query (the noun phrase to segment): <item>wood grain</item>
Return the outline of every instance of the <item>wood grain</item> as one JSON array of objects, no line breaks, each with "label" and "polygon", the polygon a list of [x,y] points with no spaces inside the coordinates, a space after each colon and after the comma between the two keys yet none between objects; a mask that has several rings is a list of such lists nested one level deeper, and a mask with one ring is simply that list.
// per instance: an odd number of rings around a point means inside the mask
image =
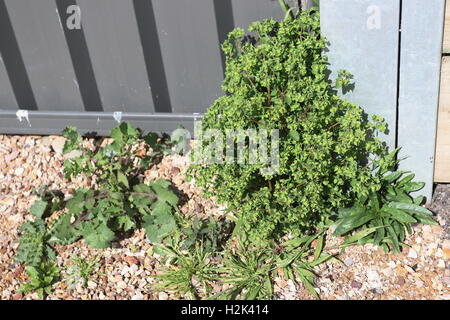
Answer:
[{"label": "wood grain", "polygon": [[440,98],[438,118],[437,148],[436,149],[435,182],[450,182],[450,57],[444,56],[442,62],[441,81]]}]

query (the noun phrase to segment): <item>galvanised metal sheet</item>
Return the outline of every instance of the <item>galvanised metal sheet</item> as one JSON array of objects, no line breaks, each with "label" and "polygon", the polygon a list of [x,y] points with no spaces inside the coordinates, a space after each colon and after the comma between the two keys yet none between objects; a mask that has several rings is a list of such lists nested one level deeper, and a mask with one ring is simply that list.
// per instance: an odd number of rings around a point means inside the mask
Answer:
[{"label": "galvanised metal sheet", "polygon": [[390,132],[384,139],[391,148],[396,144],[397,99],[399,40],[400,0],[321,0],[320,4],[322,31],[329,41],[329,51],[328,56],[333,73],[332,77],[335,77],[338,70],[343,69],[353,74],[355,86],[354,90],[345,94],[344,98],[361,106],[369,114],[377,114],[385,118],[388,124]]},{"label": "galvanised metal sheet", "polygon": [[436,143],[437,117],[439,94],[442,44],[444,18],[445,0],[424,1],[420,0],[404,0],[402,7],[402,25],[399,106],[398,133],[398,143],[402,148],[399,156],[408,158],[401,163],[400,168],[413,171],[416,175],[417,180],[426,182],[426,188],[420,192],[426,194],[429,201],[432,193]]}]

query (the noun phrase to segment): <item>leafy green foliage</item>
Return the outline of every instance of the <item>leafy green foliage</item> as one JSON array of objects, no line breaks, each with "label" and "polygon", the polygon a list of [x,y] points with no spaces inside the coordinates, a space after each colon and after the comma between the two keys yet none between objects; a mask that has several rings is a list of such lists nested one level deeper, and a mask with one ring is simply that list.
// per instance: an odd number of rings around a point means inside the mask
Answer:
[{"label": "leafy green foliage", "polygon": [[[162,155],[168,147],[156,134],[152,133],[142,136],[141,132],[126,122],[111,130],[110,135],[114,140],[111,144],[95,150],[83,149],[74,128],[68,128],[64,133],[67,140],[67,150],[76,150],[75,143],[79,144],[78,148],[83,151],[82,156],[64,161],[66,177],[74,177],[82,173],[86,175],[98,177],[98,189],[94,190],[78,189],[72,199],[67,202],[67,207],[70,213],[76,221],[74,226],[89,245],[95,248],[105,248],[109,246],[117,234],[127,232],[137,227],[140,222],[147,231],[148,239],[153,242],[159,242],[174,229],[175,224],[172,213],[178,202],[178,198],[174,192],[170,190],[170,182],[161,179],[147,185],[142,183],[142,173]],[[146,145],[145,149],[151,149],[144,153],[140,152],[143,141]]]},{"label": "leafy green foliage", "polygon": [[235,253],[228,250],[224,258],[224,265],[220,270],[222,280],[232,286],[230,288],[220,293],[216,298],[226,299],[263,300],[272,298],[273,292],[272,275],[276,267],[274,260],[275,259],[274,252],[265,248],[246,248],[238,247]]},{"label": "leafy green foliage", "polygon": [[[351,205],[354,199],[377,191],[381,185],[366,163],[383,161],[387,152],[375,133],[387,131],[383,118],[375,116],[370,123],[360,107],[344,100],[339,96],[337,90],[349,86],[351,77],[347,72],[341,71],[334,82],[329,79],[328,59],[324,54],[327,41],[320,33],[320,20],[317,11],[301,11],[292,18],[281,22],[266,20],[252,24],[250,28],[251,36],[238,29],[230,33],[222,48],[227,57],[226,75],[222,88],[227,94],[217,99],[209,109],[202,120],[202,131],[214,129],[226,135],[227,130],[247,129],[278,129],[280,139],[280,168],[277,173],[266,174],[260,170],[266,167],[265,163],[237,165],[237,155],[234,163],[202,163],[191,166],[190,172],[207,196],[216,196],[219,201],[235,211],[253,242],[273,238],[279,238],[290,233],[298,235],[310,232],[339,208]],[[211,142],[204,138],[199,148],[204,150],[210,146]],[[249,145],[245,145],[240,151],[248,155]]]},{"label": "leafy green foliage", "polygon": [[22,225],[19,230],[22,234],[19,245],[18,251],[14,260],[20,263],[25,263],[30,266],[39,266],[44,259],[55,259],[55,251],[49,246],[48,242],[51,236],[47,231],[46,226],[44,221],[40,219],[37,219],[33,222],[27,222]]},{"label": "leafy green foliage", "polygon": [[216,278],[216,271],[213,265],[209,262],[210,254],[205,251],[203,245],[197,242],[193,250],[184,251],[179,247],[180,242],[175,241],[173,246],[168,246],[160,245],[161,249],[165,254],[166,258],[169,262],[168,266],[156,276],[157,284],[153,287],[157,290],[162,290],[172,292],[189,299],[197,299],[211,293],[211,284]]},{"label": "leafy green foliage", "polygon": [[71,256],[72,264],[67,267],[66,272],[66,276],[65,280],[69,287],[73,289],[79,284],[86,288],[88,284],[88,282],[91,277],[100,266],[100,257],[93,259],[86,259],[85,257],[81,258],[75,256]]},{"label": "leafy green foliage", "polygon": [[59,269],[54,262],[43,262],[34,266],[30,265],[26,267],[26,271],[29,278],[29,283],[23,283],[18,292],[25,292],[36,291],[40,299],[44,299],[50,293],[52,289],[52,285],[58,280],[59,276]]},{"label": "leafy green foliage", "polygon": [[208,219],[201,219],[196,216],[190,217],[189,221],[185,221],[188,219],[184,219],[183,224],[180,229],[184,239],[181,248],[185,250],[192,248],[198,242],[202,243],[205,251],[212,254],[219,253],[222,249],[224,244],[230,236],[230,232],[232,229],[232,225],[230,221],[226,220],[217,221],[212,216]]},{"label": "leafy green foliage", "polygon": [[[371,229],[376,231],[366,235],[357,242],[360,244],[369,243],[373,243],[380,246],[387,252],[391,246],[396,253],[400,252],[400,248],[405,240],[407,232],[412,233],[411,224],[417,223],[437,225],[437,222],[432,219],[432,212],[421,206],[424,201],[424,196],[412,197],[411,193],[419,191],[423,188],[425,184],[421,182],[413,182],[414,174],[409,174],[406,172],[400,171],[388,172],[385,168],[380,168],[377,175],[381,176],[382,187],[376,192],[372,192],[367,196],[360,197],[353,206],[338,210],[338,215],[335,223],[333,226],[335,236],[347,235],[358,229]],[[392,156],[398,152],[396,149],[391,155]]]},{"label": "leafy green foliage", "polygon": [[[36,219],[32,222],[25,222],[20,229],[22,235],[16,257],[16,262],[25,263],[32,282],[26,285],[24,290],[37,290],[41,296],[51,289],[55,269],[51,263],[56,257],[51,245],[67,245],[82,238],[93,248],[108,248],[117,235],[124,234],[142,225],[147,230],[148,238],[153,242],[159,242],[175,229],[174,211],[178,202],[178,197],[171,189],[171,183],[161,179],[148,184],[143,184],[143,172],[159,160],[162,155],[170,151],[172,144],[152,133],[143,136],[141,132],[125,122],[111,130],[112,143],[102,147],[100,142],[93,151],[84,147],[82,137],[74,127],[68,127],[62,132],[66,139],[64,154],[76,150],[80,151],[81,156],[66,160],[63,165],[66,178],[70,179],[82,174],[91,177],[95,177],[98,187],[90,189],[81,188],[74,191],[73,197],[67,200],[61,192],[52,191],[45,187],[35,191],[41,198],[32,205],[30,212]],[[75,265],[80,270],[73,274],[86,278],[95,264],[75,260]]]}]

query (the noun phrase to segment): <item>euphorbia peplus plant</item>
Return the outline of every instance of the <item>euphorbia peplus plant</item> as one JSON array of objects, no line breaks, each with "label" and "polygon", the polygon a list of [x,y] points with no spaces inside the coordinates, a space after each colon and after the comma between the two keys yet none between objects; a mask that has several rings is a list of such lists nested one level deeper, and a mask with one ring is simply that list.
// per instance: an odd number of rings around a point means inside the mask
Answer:
[{"label": "euphorbia peplus plant", "polygon": [[[367,162],[388,161],[387,152],[377,134],[386,131],[386,125],[381,117],[375,116],[369,122],[362,108],[341,98],[337,90],[349,86],[351,77],[346,71],[340,71],[334,81],[329,79],[328,59],[324,54],[327,41],[320,32],[319,12],[303,10],[296,14],[289,10],[284,21],[266,20],[252,24],[248,35],[240,28],[230,33],[222,48],[226,56],[226,74],[222,89],[228,94],[218,98],[207,111],[202,121],[202,130],[215,129],[225,135],[228,129],[279,129],[279,170],[275,173],[265,173],[261,170],[266,164],[209,163],[195,164],[189,170],[207,195],[216,197],[237,213],[240,227],[255,241],[281,237],[289,233],[296,235],[311,231],[339,208],[352,204],[354,199],[377,191],[381,186],[380,178],[373,174]],[[200,148],[207,148],[211,142],[204,140]]]}]

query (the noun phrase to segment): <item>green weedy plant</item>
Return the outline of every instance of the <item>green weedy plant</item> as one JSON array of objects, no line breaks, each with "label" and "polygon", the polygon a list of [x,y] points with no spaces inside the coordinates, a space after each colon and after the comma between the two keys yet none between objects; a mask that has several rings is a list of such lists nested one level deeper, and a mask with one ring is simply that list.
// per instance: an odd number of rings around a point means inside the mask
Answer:
[{"label": "green weedy plant", "polygon": [[[64,146],[64,154],[79,149],[81,156],[64,161],[65,178],[71,179],[81,174],[96,178],[97,188],[75,190],[73,197],[67,201],[62,193],[43,188],[36,192],[41,198],[32,205],[30,212],[34,220],[23,224],[20,228],[21,236],[18,251],[14,261],[26,264],[31,283],[25,285],[23,290],[28,291],[37,290],[41,298],[51,290],[51,284],[56,280],[57,268],[54,264],[56,257],[52,245],[68,245],[82,238],[93,248],[107,248],[117,235],[127,233],[139,226],[146,228],[148,240],[155,243],[160,242],[175,229],[176,223],[173,215],[179,198],[170,188],[170,182],[160,179],[148,184],[143,184],[143,173],[165,154],[170,153],[173,143],[160,138],[154,132],[143,136],[141,131],[124,122],[119,126],[111,130],[112,143],[104,147],[98,146],[94,151],[83,147],[81,135],[72,127],[66,128],[63,133],[67,140]],[[80,265],[80,277],[86,277],[95,264]]]},{"label": "green weedy plant", "polygon": [[[216,129],[225,136],[227,130],[248,129],[279,129],[279,171],[271,174],[260,170],[268,166],[264,163],[259,164],[218,163],[202,163],[191,166],[190,173],[208,196],[214,196],[237,213],[240,228],[249,235],[253,242],[280,237],[289,233],[297,235],[309,232],[339,208],[351,205],[353,200],[379,190],[381,183],[366,163],[385,158],[387,153],[377,134],[386,131],[386,126],[382,118],[374,116],[372,122],[367,120],[364,112],[360,107],[338,97],[337,90],[350,86],[351,75],[342,70],[334,82],[329,79],[328,60],[324,53],[327,41],[321,34],[319,15],[316,11],[301,10],[297,15],[291,9],[283,22],[266,20],[252,24],[249,30],[252,36],[246,36],[243,30],[237,29],[230,33],[222,48],[227,57],[226,75],[222,87],[227,94],[217,99],[207,111],[202,121],[202,130]],[[211,146],[211,141],[203,139],[194,153]],[[249,145],[239,150],[248,155]]]},{"label": "green weedy plant", "polygon": [[[432,219],[433,213],[427,209],[421,206],[425,199],[423,196],[412,197],[411,193],[419,191],[426,185],[422,182],[413,182],[415,175],[404,171],[390,171],[388,167],[375,165],[373,169],[377,170],[376,175],[380,177],[381,183],[381,188],[376,192],[372,192],[368,195],[359,197],[354,204],[350,207],[339,209],[336,221],[332,227],[334,230],[333,236],[350,235],[356,230],[365,230],[370,229],[375,230],[359,240],[358,244],[373,243],[381,247],[385,252],[389,251],[391,246],[395,253],[399,253],[401,246],[405,246],[404,242],[406,237],[406,233],[412,234],[412,229],[411,224],[418,223],[434,225],[439,225],[436,221]],[[391,159],[395,157],[400,149],[396,149],[390,155]]]},{"label": "green weedy plant", "polygon": [[209,296],[211,293],[212,282],[217,279],[217,275],[216,268],[210,262],[211,253],[207,252],[202,242],[197,242],[188,250],[181,249],[181,239],[174,237],[171,245],[166,245],[158,244],[159,251],[163,253],[167,264],[156,276],[157,284],[153,286],[155,290],[168,291],[189,299],[198,299],[201,297]]},{"label": "green weedy plant", "polygon": [[34,266],[27,266],[26,271],[29,278],[29,283],[23,283],[18,292],[27,292],[36,291],[40,299],[44,299],[47,295],[51,293],[52,285],[58,280],[59,276],[59,269],[54,262],[46,261],[48,262],[42,262]]},{"label": "green weedy plant", "polygon": [[89,280],[96,270],[100,265],[100,257],[93,259],[79,258],[75,256],[71,256],[72,264],[66,268],[66,281],[69,287],[69,288],[73,289],[79,284],[86,288]]},{"label": "green weedy plant", "polygon": [[[148,238],[152,242],[159,242],[175,228],[175,220],[172,214],[178,202],[178,196],[170,189],[171,183],[162,179],[148,184],[142,184],[143,172],[166,152],[161,145],[156,134],[151,133],[143,137],[141,132],[127,123],[123,123],[119,126],[111,130],[110,136],[115,140],[105,147],[92,150],[83,148],[81,144],[81,137],[74,128],[69,127],[62,132],[67,139],[64,149],[64,154],[76,150],[82,150],[82,155],[74,159],[66,160],[64,170],[67,178],[73,178],[83,173],[87,176],[96,176],[98,189],[80,189],[75,191],[73,197],[67,203],[68,214],[76,221],[71,225],[85,240],[89,245],[95,248],[104,248],[109,247],[116,234],[129,232],[140,225],[146,229]],[[139,144],[144,140],[153,151],[148,155],[139,155]]]}]

